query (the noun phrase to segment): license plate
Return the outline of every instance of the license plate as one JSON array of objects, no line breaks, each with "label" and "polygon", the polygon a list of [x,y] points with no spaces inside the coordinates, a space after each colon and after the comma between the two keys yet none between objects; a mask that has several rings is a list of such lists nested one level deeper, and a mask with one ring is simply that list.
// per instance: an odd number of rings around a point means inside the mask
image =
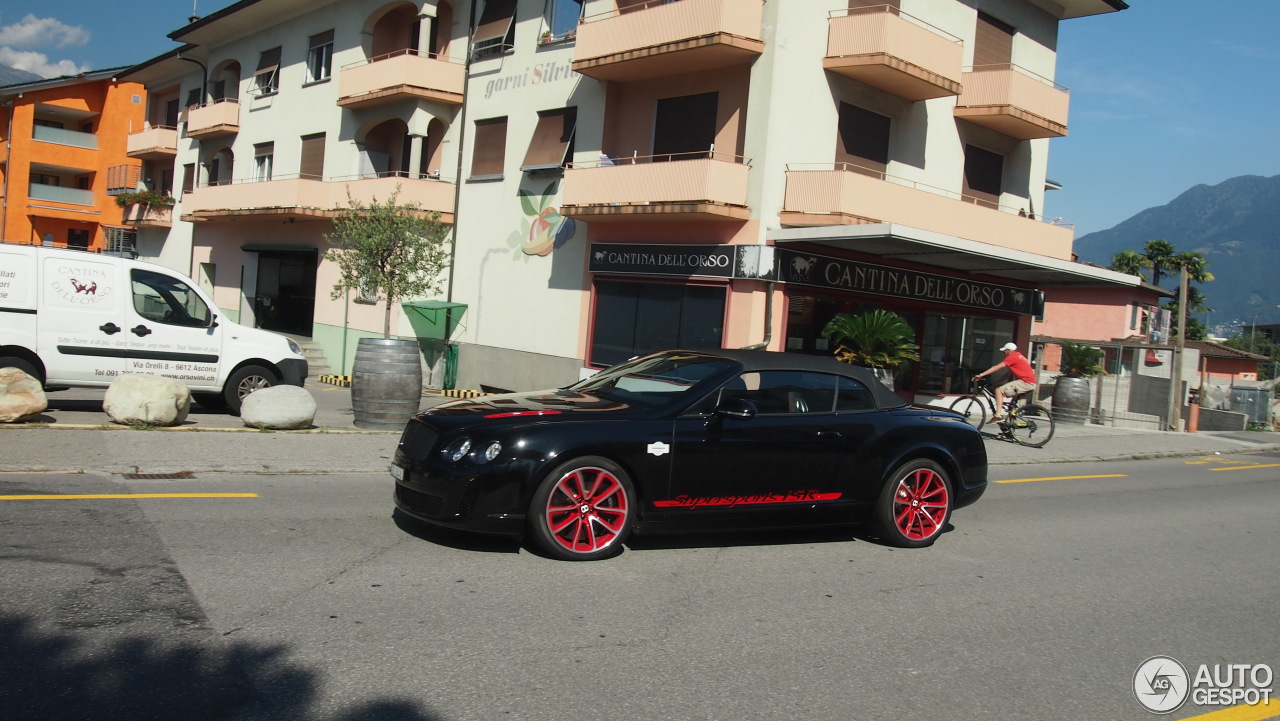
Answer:
[{"label": "license plate", "polygon": [[390,467],[391,475],[397,480],[404,480],[405,474],[405,469],[398,465],[392,464]]}]

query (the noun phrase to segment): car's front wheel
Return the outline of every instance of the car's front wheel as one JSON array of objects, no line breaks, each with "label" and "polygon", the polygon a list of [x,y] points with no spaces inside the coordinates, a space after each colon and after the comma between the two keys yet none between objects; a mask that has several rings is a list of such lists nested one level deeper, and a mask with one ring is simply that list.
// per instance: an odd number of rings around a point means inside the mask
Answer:
[{"label": "car's front wheel", "polygon": [[882,491],[876,507],[876,521],[882,539],[895,546],[913,548],[931,545],[944,530],[950,514],[953,502],[952,485],[945,470],[936,462],[925,459],[917,459],[898,467],[890,476]]},{"label": "car's front wheel", "polygon": [[223,396],[227,406],[233,414],[238,414],[244,398],[254,391],[277,385],[280,381],[277,375],[268,369],[254,365],[248,365],[237,370],[229,377],[224,387]]},{"label": "car's front wheel", "polygon": [[612,461],[598,457],[582,457],[562,464],[546,476],[533,496],[529,516],[533,538],[541,549],[557,559],[575,561],[597,560],[619,553],[632,527],[636,508],[634,488],[626,473]]}]

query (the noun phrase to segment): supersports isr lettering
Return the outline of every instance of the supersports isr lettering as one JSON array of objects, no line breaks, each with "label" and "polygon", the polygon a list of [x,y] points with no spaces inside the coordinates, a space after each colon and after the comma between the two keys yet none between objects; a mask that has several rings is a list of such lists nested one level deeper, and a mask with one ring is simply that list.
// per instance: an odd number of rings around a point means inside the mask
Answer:
[{"label": "supersports isr lettering", "polygon": [[843,495],[837,492],[825,493],[813,490],[798,490],[785,493],[766,493],[762,494],[696,497],[681,494],[672,499],[655,502],[655,506],[661,508],[684,508],[691,509],[703,507],[718,507],[725,508],[746,505],[757,505],[783,503],[802,503],[835,500]]}]

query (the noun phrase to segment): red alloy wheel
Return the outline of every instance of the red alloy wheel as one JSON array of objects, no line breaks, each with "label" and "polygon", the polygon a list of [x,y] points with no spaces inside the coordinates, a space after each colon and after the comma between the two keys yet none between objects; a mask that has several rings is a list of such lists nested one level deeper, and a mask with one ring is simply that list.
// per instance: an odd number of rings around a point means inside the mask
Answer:
[{"label": "red alloy wheel", "polygon": [[564,550],[574,554],[588,554],[602,551],[616,542],[626,529],[630,511],[627,493],[618,478],[608,470],[593,466],[584,466],[570,470],[557,480],[548,497],[545,512],[546,527],[552,539]]},{"label": "red alloy wheel", "polygon": [[894,495],[893,516],[897,528],[904,537],[912,541],[926,541],[942,531],[949,509],[949,498],[947,484],[941,475],[930,467],[912,469],[899,482]]}]

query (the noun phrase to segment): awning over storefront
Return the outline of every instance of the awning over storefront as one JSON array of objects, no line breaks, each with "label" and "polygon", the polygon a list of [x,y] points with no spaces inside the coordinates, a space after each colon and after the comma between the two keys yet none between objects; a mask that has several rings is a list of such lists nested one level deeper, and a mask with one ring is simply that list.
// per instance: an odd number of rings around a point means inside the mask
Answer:
[{"label": "awning over storefront", "polygon": [[1054,258],[904,226],[884,223],[871,225],[794,228],[769,231],[767,238],[781,248],[800,243],[836,248],[874,256],[882,259],[921,264],[945,269],[1032,284],[1038,287],[1115,285],[1128,287],[1141,285],[1141,278],[1086,264]]}]

